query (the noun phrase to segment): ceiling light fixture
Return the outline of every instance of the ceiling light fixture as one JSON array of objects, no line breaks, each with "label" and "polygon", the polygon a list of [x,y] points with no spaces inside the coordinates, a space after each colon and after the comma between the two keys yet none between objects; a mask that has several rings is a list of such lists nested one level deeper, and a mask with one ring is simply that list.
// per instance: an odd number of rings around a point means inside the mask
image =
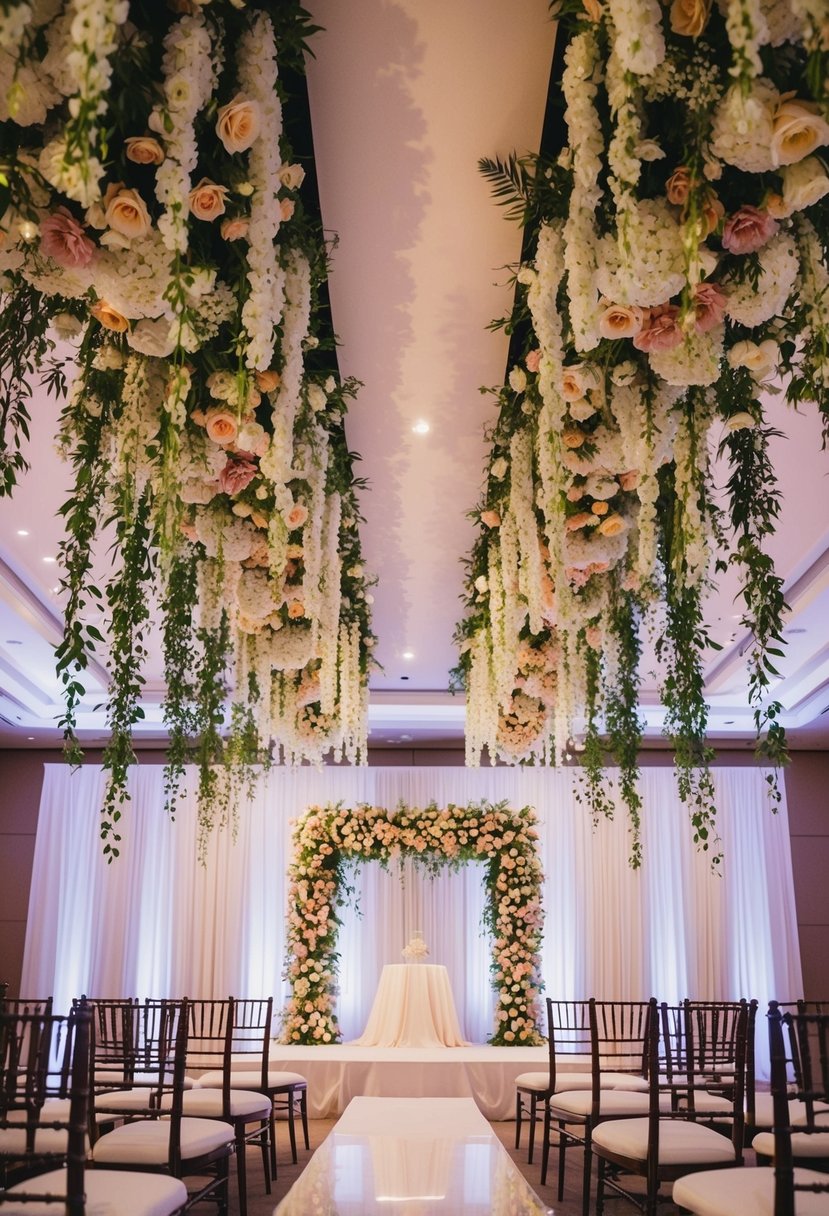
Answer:
[{"label": "ceiling light fixture", "polygon": [[403,651],[401,657],[405,660],[413,660],[415,656],[413,651],[409,650]]},{"label": "ceiling light fixture", "polygon": [[57,559],[53,556],[46,556],[42,558],[44,563],[51,564],[55,563]]},{"label": "ceiling light fixture", "polygon": [[25,529],[17,529],[17,536],[25,537],[29,535],[29,531]]},{"label": "ceiling light fixture", "polygon": [[414,434],[423,435],[430,433],[430,425],[426,420],[420,419],[411,428]]}]

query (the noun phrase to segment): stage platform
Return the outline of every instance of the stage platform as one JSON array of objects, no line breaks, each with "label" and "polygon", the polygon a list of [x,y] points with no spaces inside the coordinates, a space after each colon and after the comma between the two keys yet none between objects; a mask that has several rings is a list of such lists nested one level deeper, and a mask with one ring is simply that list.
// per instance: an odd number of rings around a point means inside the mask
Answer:
[{"label": "stage platform", "polygon": [[285,1045],[273,1041],[270,1050],[270,1068],[298,1072],[308,1079],[308,1109],[311,1118],[329,1118],[341,1115],[353,1097],[472,1097],[485,1118],[496,1121],[514,1118],[516,1077],[527,1071],[547,1071],[547,1046],[514,1048],[477,1045],[455,1048],[390,1048],[353,1046],[347,1043],[321,1047]]}]

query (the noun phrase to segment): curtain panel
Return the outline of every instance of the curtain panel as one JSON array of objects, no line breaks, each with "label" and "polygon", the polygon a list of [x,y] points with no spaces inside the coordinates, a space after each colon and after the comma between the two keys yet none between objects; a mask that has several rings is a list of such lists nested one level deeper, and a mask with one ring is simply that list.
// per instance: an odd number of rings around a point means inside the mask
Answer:
[{"label": "curtain panel", "polygon": [[[274,995],[277,1010],[285,999],[285,911],[292,822],[313,804],[366,802],[385,807],[506,800],[535,807],[540,823],[539,847],[545,874],[543,972],[547,995],[565,999],[594,995],[609,999],[758,997],[761,1013],[768,999],[793,1000],[802,990],[785,795],[776,815],[768,807],[764,769],[714,769],[724,856],[721,874],[712,873],[708,857],[693,846],[687,812],[678,799],[671,769],[642,770],[644,864],[639,872],[628,869],[628,836],[623,809],[597,825],[575,797],[579,780],[574,770],[425,768],[273,769],[259,778],[253,797],[240,805],[237,822],[212,833],[205,867],[197,863],[195,776],[189,772],[174,823],[165,813],[162,766],[134,768],[130,776],[131,799],[121,822],[121,857],[108,866],[100,851],[98,821],[105,777],[98,766],[45,765],[26,938],[22,990],[28,996],[54,994],[56,1009],[65,1009],[75,994],[204,997]],[[401,961],[401,952],[415,928],[422,931],[433,961],[447,966],[465,1038],[483,1043],[491,1031],[493,1002],[489,981],[490,945],[481,927],[483,892],[480,864],[430,878],[408,862],[395,871],[369,862],[354,875],[354,897],[342,914],[338,1011],[344,1039],[357,1038],[364,1026],[383,964]]]}]

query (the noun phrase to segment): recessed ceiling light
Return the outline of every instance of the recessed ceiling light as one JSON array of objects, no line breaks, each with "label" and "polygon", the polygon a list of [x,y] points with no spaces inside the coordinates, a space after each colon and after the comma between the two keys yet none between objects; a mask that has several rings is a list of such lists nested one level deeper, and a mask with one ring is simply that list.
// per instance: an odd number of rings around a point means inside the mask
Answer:
[{"label": "recessed ceiling light", "polygon": [[785,632],[790,635],[799,635],[807,633],[807,629],[800,627],[795,627],[787,629]]},{"label": "recessed ceiling light", "polygon": [[414,434],[424,435],[430,433],[430,425],[426,420],[420,419],[411,427]]},{"label": "recessed ceiling light", "polygon": [[724,725],[733,725],[735,720],[724,720]]},{"label": "recessed ceiling light", "polygon": [[29,535],[29,531],[25,529],[17,529],[17,536],[25,537]]},{"label": "recessed ceiling light", "polygon": [[400,678],[401,681],[408,681],[410,677],[407,675],[401,675]]},{"label": "recessed ceiling light", "polygon": [[413,737],[408,734],[403,734],[399,737],[401,742],[405,742],[412,741]]},{"label": "recessed ceiling light", "polygon": [[22,645],[22,641],[17,639],[6,639],[6,645]]},{"label": "recessed ceiling light", "polygon": [[411,660],[415,658],[414,652],[410,650],[407,650],[402,653],[401,657],[405,660]]},{"label": "recessed ceiling light", "polygon": [[35,736],[28,736],[27,739],[27,741],[34,741]]},{"label": "recessed ceiling light", "polygon": [[44,563],[52,564],[55,563],[57,559],[53,556],[46,556],[42,559]]}]

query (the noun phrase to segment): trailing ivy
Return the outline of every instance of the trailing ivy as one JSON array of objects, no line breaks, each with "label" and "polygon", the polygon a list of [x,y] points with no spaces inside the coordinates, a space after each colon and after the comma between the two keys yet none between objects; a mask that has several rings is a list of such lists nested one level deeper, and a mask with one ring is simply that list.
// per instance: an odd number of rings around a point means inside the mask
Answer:
[{"label": "trailing ivy", "polygon": [[171,818],[175,817],[178,793],[197,728],[194,674],[197,670],[197,651],[195,641],[194,611],[197,605],[197,558],[194,550],[189,548],[172,555],[167,572],[165,597],[162,605],[164,662],[167,688],[163,713],[168,734],[167,759],[164,778],[165,784],[166,808]]},{"label": "trailing ivy", "polygon": [[612,633],[612,646],[615,657],[615,678],[608,689],[605,714],[610,748],[619,765],[619,783],[622,796],[628,815],[631,839],[630,864],[633,869],[639,868],[642,860],[641,821],[642,798],[638,786],[639,774],[638,755],[642,740],[643,722],[638,710],[641,645],[637,616],[631,596],[619,596],[613,606],[609,620]]}]

